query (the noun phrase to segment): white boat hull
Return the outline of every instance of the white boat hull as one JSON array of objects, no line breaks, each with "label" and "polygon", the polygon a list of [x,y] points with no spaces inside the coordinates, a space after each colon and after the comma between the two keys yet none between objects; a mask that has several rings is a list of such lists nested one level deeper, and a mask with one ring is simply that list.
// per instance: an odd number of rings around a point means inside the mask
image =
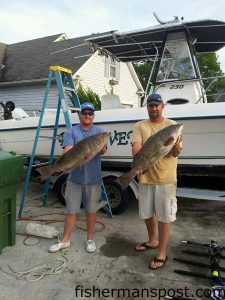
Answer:
[{"label": "white boat hull", "polygon": [[[214,103],[210,104],[166,105],[164,112],[165,116],[184,124],[183,141],[183,149],[179,159],[179,165],[217,166],[225,166],[225,103]],[[132,160],[131,147],[133,126],[138,121],[148,118],[146,107],[145,108],[120,109],[96,111],[95,124],[102,127],[111,134],[107,153],[103,157],[103,161],[117,164],[130,162]],[[32,151],[39,119],[38,117],[31,117],[20,120],[14,120],[0,121],[0,148],[5,151],[13,151],[30,157]],[[42,127],[35,155],[38,157],[49,156],[51,148],[53,129],[55,119],[55,115],[46,115],[43,120]],[[58,135],[66,130],[63,114],[61,115],[59,120]],[[61,155],[62,149],[59,142],[56,140],[55,156]],[[77,124],[79,121],[77,114],[71,114],[72,124]]]}]

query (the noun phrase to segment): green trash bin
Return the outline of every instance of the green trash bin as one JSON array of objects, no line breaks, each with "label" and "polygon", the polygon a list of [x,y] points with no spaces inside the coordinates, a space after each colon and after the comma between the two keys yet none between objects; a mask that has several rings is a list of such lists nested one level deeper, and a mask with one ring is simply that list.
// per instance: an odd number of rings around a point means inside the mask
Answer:
[{"label": "green trash bin", "polygon": [[12,152],[8,153],[9,152],[0,151],[0,255],[2,249],[7,246],[11,246],[15,244],[16,230],[16,199],[17,189],[22,177],[22,168],[25,161],[24,157]]}]

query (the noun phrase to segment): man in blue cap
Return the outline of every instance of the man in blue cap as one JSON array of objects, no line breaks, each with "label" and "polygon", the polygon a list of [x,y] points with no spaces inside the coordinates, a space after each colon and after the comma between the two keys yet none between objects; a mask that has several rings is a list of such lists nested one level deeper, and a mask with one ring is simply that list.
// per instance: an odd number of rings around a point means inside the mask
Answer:
[{"label": "man in blue cap", "polygon": [[[139,203],[139,217],[145,221],[148,234],[148,241],[141,243],[136,246],[136,251],[144,251],[150,249],[157,249],[157,253],[154,259],[150,263],[148,267],[155,270],[163,267],[168,259],[167,254],[167,249],[169,238],[170,223],[176,220],[177,202],[176,198],[177,166],[177,158],[181,150],[181,137],[179,137],[169,154],[154,164],[148,171],[143,174],[140,174],[139,179],[138,201]],[[163,114],[164,104],[160,94],[155,93],[148,96],[147,101],[147,108],[149,119],[136,123],[133,132],[133,143],[132,152],[134,157],[139,151],[148,138],[169,125],[176,124],[176,122],[172,120],[164,118]]]},{"label": "man in blue cap", "polygon": [[[96,251],[96,245],[93,238],[96,219],[96,213],[101,195],[101,163],[100,156],[106,152],[107,148],[105,145],[98,155],[84,165],[73,170],[68,176],[65,193],[65,197],[67,212],[64,224],[64,231],[60,240],[49,247],[49,252],[56,252],[64,248],[68,248],[70,245],[70,238],[77,219],[77,215],[80,210],[81,201],[83,200],[84,208],[86,213],[87,233],[86,250],[90,253]],[[80,141],[88,137],[105,131],[101,128],[92,124],[95,116],[93,103],[86,102],[81,105],[81,110],[79,114],[80,124],[72,127],[64,134],[63,143],[64,153],[68,151]]]}]

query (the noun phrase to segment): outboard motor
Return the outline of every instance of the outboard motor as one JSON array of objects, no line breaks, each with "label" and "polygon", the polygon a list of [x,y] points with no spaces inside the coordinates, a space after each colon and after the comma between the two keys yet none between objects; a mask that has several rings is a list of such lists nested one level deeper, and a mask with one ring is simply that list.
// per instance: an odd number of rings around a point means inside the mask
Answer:
[{"label": "outboard motor", "polygon": [[13,118],[12,116],[12,112],[15,108],[15,106],[14,102],[10,101],[8,101],[8,103],[7,101],[5,105],[3,102],[0,102],[0,103],[2,106],[4,111],[3,114],[4,120],[14,119]]}]

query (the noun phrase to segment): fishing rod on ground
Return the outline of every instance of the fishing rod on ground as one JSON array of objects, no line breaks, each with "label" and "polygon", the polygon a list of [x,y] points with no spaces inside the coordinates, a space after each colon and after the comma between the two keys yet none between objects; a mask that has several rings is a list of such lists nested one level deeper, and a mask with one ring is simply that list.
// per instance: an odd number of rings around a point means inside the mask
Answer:
[{"label": "fishing rod on ground", "polygon": [[210,264],[203,263],[191,260],[184,259],[180,258],[174,258],[174,260],[183,263],[197,266],[210,269],[210,273],[209,275],[201,273],[189,271],[179,270],[175,269],[174,272],[179,274],[192,276],[202,278],[206,278],[212,280],[213,284],[225,285],[225,277],[221,277],[220,271],[224,272],[225,268],[219,265],[220,259],[225,259],[225,257],[222,253],[222,252],[225,248],[225,247],[221,246],[218,245],[217,241],[213,240],[212,240],[210,244],[204,244],[196,242],[188,241],[183,241],[184,243],[196,246],[200,246],[208,248],[208,252],[203,252],[188,250],[184,250],[181,252],[188,254],[190,254],[200,256],[204,256],[209,257],[210,260]]},{"label": "fishing rod on ground", "polygon": [[221,258],[224,259],[225,259],[225,256],[222,255],[222,251],[225,250],[225,247],[223,246],[219,246],[217,241],[213,240],[212,239],[210,244],[201,243],[192,241],[187,241],[185,240],[181,242],[183,243],[195,246],[201,246],[205,248],[208,248],[208,253],[206,254],[206,253],[199,252],[188,250],[182,250],[182,252],[193,254],[200,255],[205,255],[210,256],[211,251],[212,252],[219,251],[221,252]]}]

